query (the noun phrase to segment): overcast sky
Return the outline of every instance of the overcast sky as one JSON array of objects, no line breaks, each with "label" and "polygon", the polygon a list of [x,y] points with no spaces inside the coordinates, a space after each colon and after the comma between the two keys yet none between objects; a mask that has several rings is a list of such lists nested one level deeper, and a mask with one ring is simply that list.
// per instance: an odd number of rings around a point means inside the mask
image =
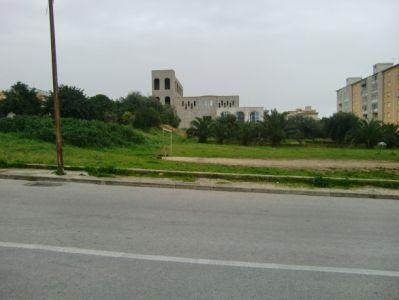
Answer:
[{"label": "overcast sky", "polygon": [[[151,70],[173,68],[184,87],[185,96],[191,96],[211,94],[226,95],[239,94],[241,106],[262,106],[268,109],[288,110],[310,105],[316,108],[322,116],[328,116],[335,112],[335,90],[345,85],[345,77],[371,75],[373,63],[399,61],[399,0],[240,0],[139,0],[55,0],[55,9],[59,78],[60,83],[80,87],[90,96],[102,93],[114,99],[125,96],[132,91],[138,91],[148,96],[151,91]],[[0,0],[0,89],[6,89],[19,80],[34,87],[46,90],[51,90],[50,44],[47,7],[47,0]]]}]

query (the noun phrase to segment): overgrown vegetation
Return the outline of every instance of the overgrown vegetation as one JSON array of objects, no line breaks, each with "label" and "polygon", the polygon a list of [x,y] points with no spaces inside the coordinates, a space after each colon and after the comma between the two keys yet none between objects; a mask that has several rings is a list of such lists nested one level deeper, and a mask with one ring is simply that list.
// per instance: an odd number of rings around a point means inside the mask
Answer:
[{"label": "overgrown vegetation", "polygon": [[[68,144],[83,147],[105,147],[128,146],[144,142],[144,136],[136,130],[130,127],[112,123],[106,123],[98,121],[94,121],[80,120],[68,118],[62,118],[62,130],[63,140]],[[49,117],[25,116],[17,116],[13,118],[0,118],[0,132],[12,132],[17,133],[27,138],[32,138],[50,142],[55,140],[53,120]]]},{"label": "overgrown vegetation", "polygon": [[284,113],[280,113],[275,110],[264,114],[262,121],[254,122],[242,122],[237,120],[236,116],[229,114],[219,117],[214,120],[210,120],[209,117],[197,118],[192,122],[188,131],[189,137],[196,137],[200,143],[207,142],[211,137],[219,144],[227,143],[232,144],[238,143],[244,145],[262,145],[281,146],[285,141],[289,140],[296,141],[299,145],[303,145],[307,140],[313,143],[317,140],[331,141],[335,146],[359,146],[369,148],[373,148],[380,142],[388,148],[399,147],[399,126],[392,124],[383,124],[376,120],[361,120],[351,113],[337,113],[330,117],[317,120],[301,115],[289,117]]},{"label": "overgrown vegetation", "polygon": [[[205,143],[212,139],[219,144],[265,145],[280,146],[288,140],[295,141],[300,145],[322,139],[340,146],[358,146],[372,148],[380,143],[388,148],[399,147],[399,126],[392,124],[384,124],[375,120],[368,121],[359,119],[351,113],[337,113],[328,118],[320,120],[315,120],[305,116],[288,117],[285,113],[281,113],[274,109],[264,114],[262,121],[244,123],[238,120],[235,115],[226,114],[213,120],[209,117],[195,118],[187,132],[188,136],[197,138],[200,143]],[[171,105],[162,105],[157,98],[143,96],[138,93],[131,93],[125,97],[113,101],[105,95],[100,94],[92,97],[87,97],[82,89],[69,86],[60,86],[59,93],[63,117],[90,121],[95,120],[110,123],[116,123],[145,130],[165,124],[177,127],[180,121]],[[38,97],[36,90],[22,83],[18,82],[5,92],[5,99],[0,100],[0,118],[10,114],[23,115],[47,116],[53,114],[53,95],[51,94],[47,97]],[[97,141],[91,141],[90,145],[97,145]],[[85,138],[81,144],[86,144]],[[74,145],[79,143],[76,139]],[[110,141],[111,146],[115,141]],[[40,136],[46,133],[42,132]]]},{"label": "overgrown vegetation", "polygon": [[[131,126],[142,129],[147,129],[163,124],[168,124],[172,126],[177,127],[180,122],[174,109],[168,105],[163,105],[156,98],[150,97],[146,97],[138,93],[131,93],[125,97],[118,99],[114,101],[106,96],[101,94],[91,97],[87,97],[82,89],[70,86],[62,85],[59,89],[59,95],[61,106],[62,116],[66,118],[71,118],[85,120],[94,120],[106,122],[113,122]],[[5,92],[5,98],[0,103],[0,118],[5,117],[10,114],[23,115],[49,116],[53,114],[53,93],[46,97],[44,96],[38,97],[38,91],[25,84],[18,82]]]}]

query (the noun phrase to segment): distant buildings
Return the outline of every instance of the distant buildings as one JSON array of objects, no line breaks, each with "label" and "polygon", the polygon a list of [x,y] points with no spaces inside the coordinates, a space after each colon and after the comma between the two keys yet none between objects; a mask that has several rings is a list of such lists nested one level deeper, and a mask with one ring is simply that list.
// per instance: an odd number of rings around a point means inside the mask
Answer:
[{"label": "distant buildings", "polygon": [[264,109],[261,107],[239,107],[239,95],[222,96],[210,95],[189,97],[183,96],[183,86],[177,78],[174,70],[152,70],[152,96],[157,98],[162,104],[171,105],[176,109],[177,114],[181,120],[179,127],[184,128],[189,128],[191,121],[198,117],[209,116],[213,118],[229,113],[235,114],[238,120],[249,121],[259,121],[263,120],[263,115]]},{"label": "distant buildings", "polygon": [[385,123],[390,123],[399,124],[399,64],[394,65],[391,63],[378,63],[373,66],[373,74],[365,78],[357,77],[347,78],[345,87],[337,90],[337,112],[349,112],[353,113],[360,118],[371,120],[376,119]]},{"label": "distant buildings", "polygon": [[318,116],[318,112],[310,106],[305,106],[305,108],[304,109],[298,108],[296,110],[292,111],[287,111],[287,118],[289,118],[295,116],[299,116],[308,117],[316,120],[319,119]]}]

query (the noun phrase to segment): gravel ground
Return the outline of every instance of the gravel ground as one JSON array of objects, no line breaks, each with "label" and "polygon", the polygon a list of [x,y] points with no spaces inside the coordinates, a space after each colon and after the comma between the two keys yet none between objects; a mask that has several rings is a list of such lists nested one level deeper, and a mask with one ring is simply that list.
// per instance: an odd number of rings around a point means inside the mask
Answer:
[{"label": "gravel ground", "polygon": [[334,160],[328,159],[324,160],[316,159],[297,159],[293,160],[281,159],[246,159],[224,158],[214,158],[192,157],[173,157],[165,157],[162,159],[170,161],[186,162],[210,164],[217,164],[233,166],[264,167],[288,168],[291,169],[305,169],[328,170],[336,169],[345,170],[374,170],[379,168],[389,170],[399,170],[399,162],[379,161],[353,160]]}]

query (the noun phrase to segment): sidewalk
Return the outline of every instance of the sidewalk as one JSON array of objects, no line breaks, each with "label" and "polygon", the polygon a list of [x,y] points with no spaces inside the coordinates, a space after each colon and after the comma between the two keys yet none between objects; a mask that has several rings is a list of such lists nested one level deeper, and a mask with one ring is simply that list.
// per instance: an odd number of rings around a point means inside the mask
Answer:
[{"label": "sidewalk", "polygon": [[212,190],[217,191],[246,192],[263,193],[286,194],[317,196],[345,197],[356,198],[391,199],[399,200],[399,190],[370,187],[365,187],[349,189],[323,188],[299,188],[291,187],[277,183],[255,182],[232,181],[221,179],[199,178],[193,182],[187,182],[166,178],[136,177],[100,177],[89,176],[86,172],[80,171],[67,171],[67,175],[61,176],[55,175],[52,170],[38,169],[0,169],[0,179],[8,179],[34,181],[55,182],[70,182],[94,184],[109,185],[150,187],[180,189]]}]

